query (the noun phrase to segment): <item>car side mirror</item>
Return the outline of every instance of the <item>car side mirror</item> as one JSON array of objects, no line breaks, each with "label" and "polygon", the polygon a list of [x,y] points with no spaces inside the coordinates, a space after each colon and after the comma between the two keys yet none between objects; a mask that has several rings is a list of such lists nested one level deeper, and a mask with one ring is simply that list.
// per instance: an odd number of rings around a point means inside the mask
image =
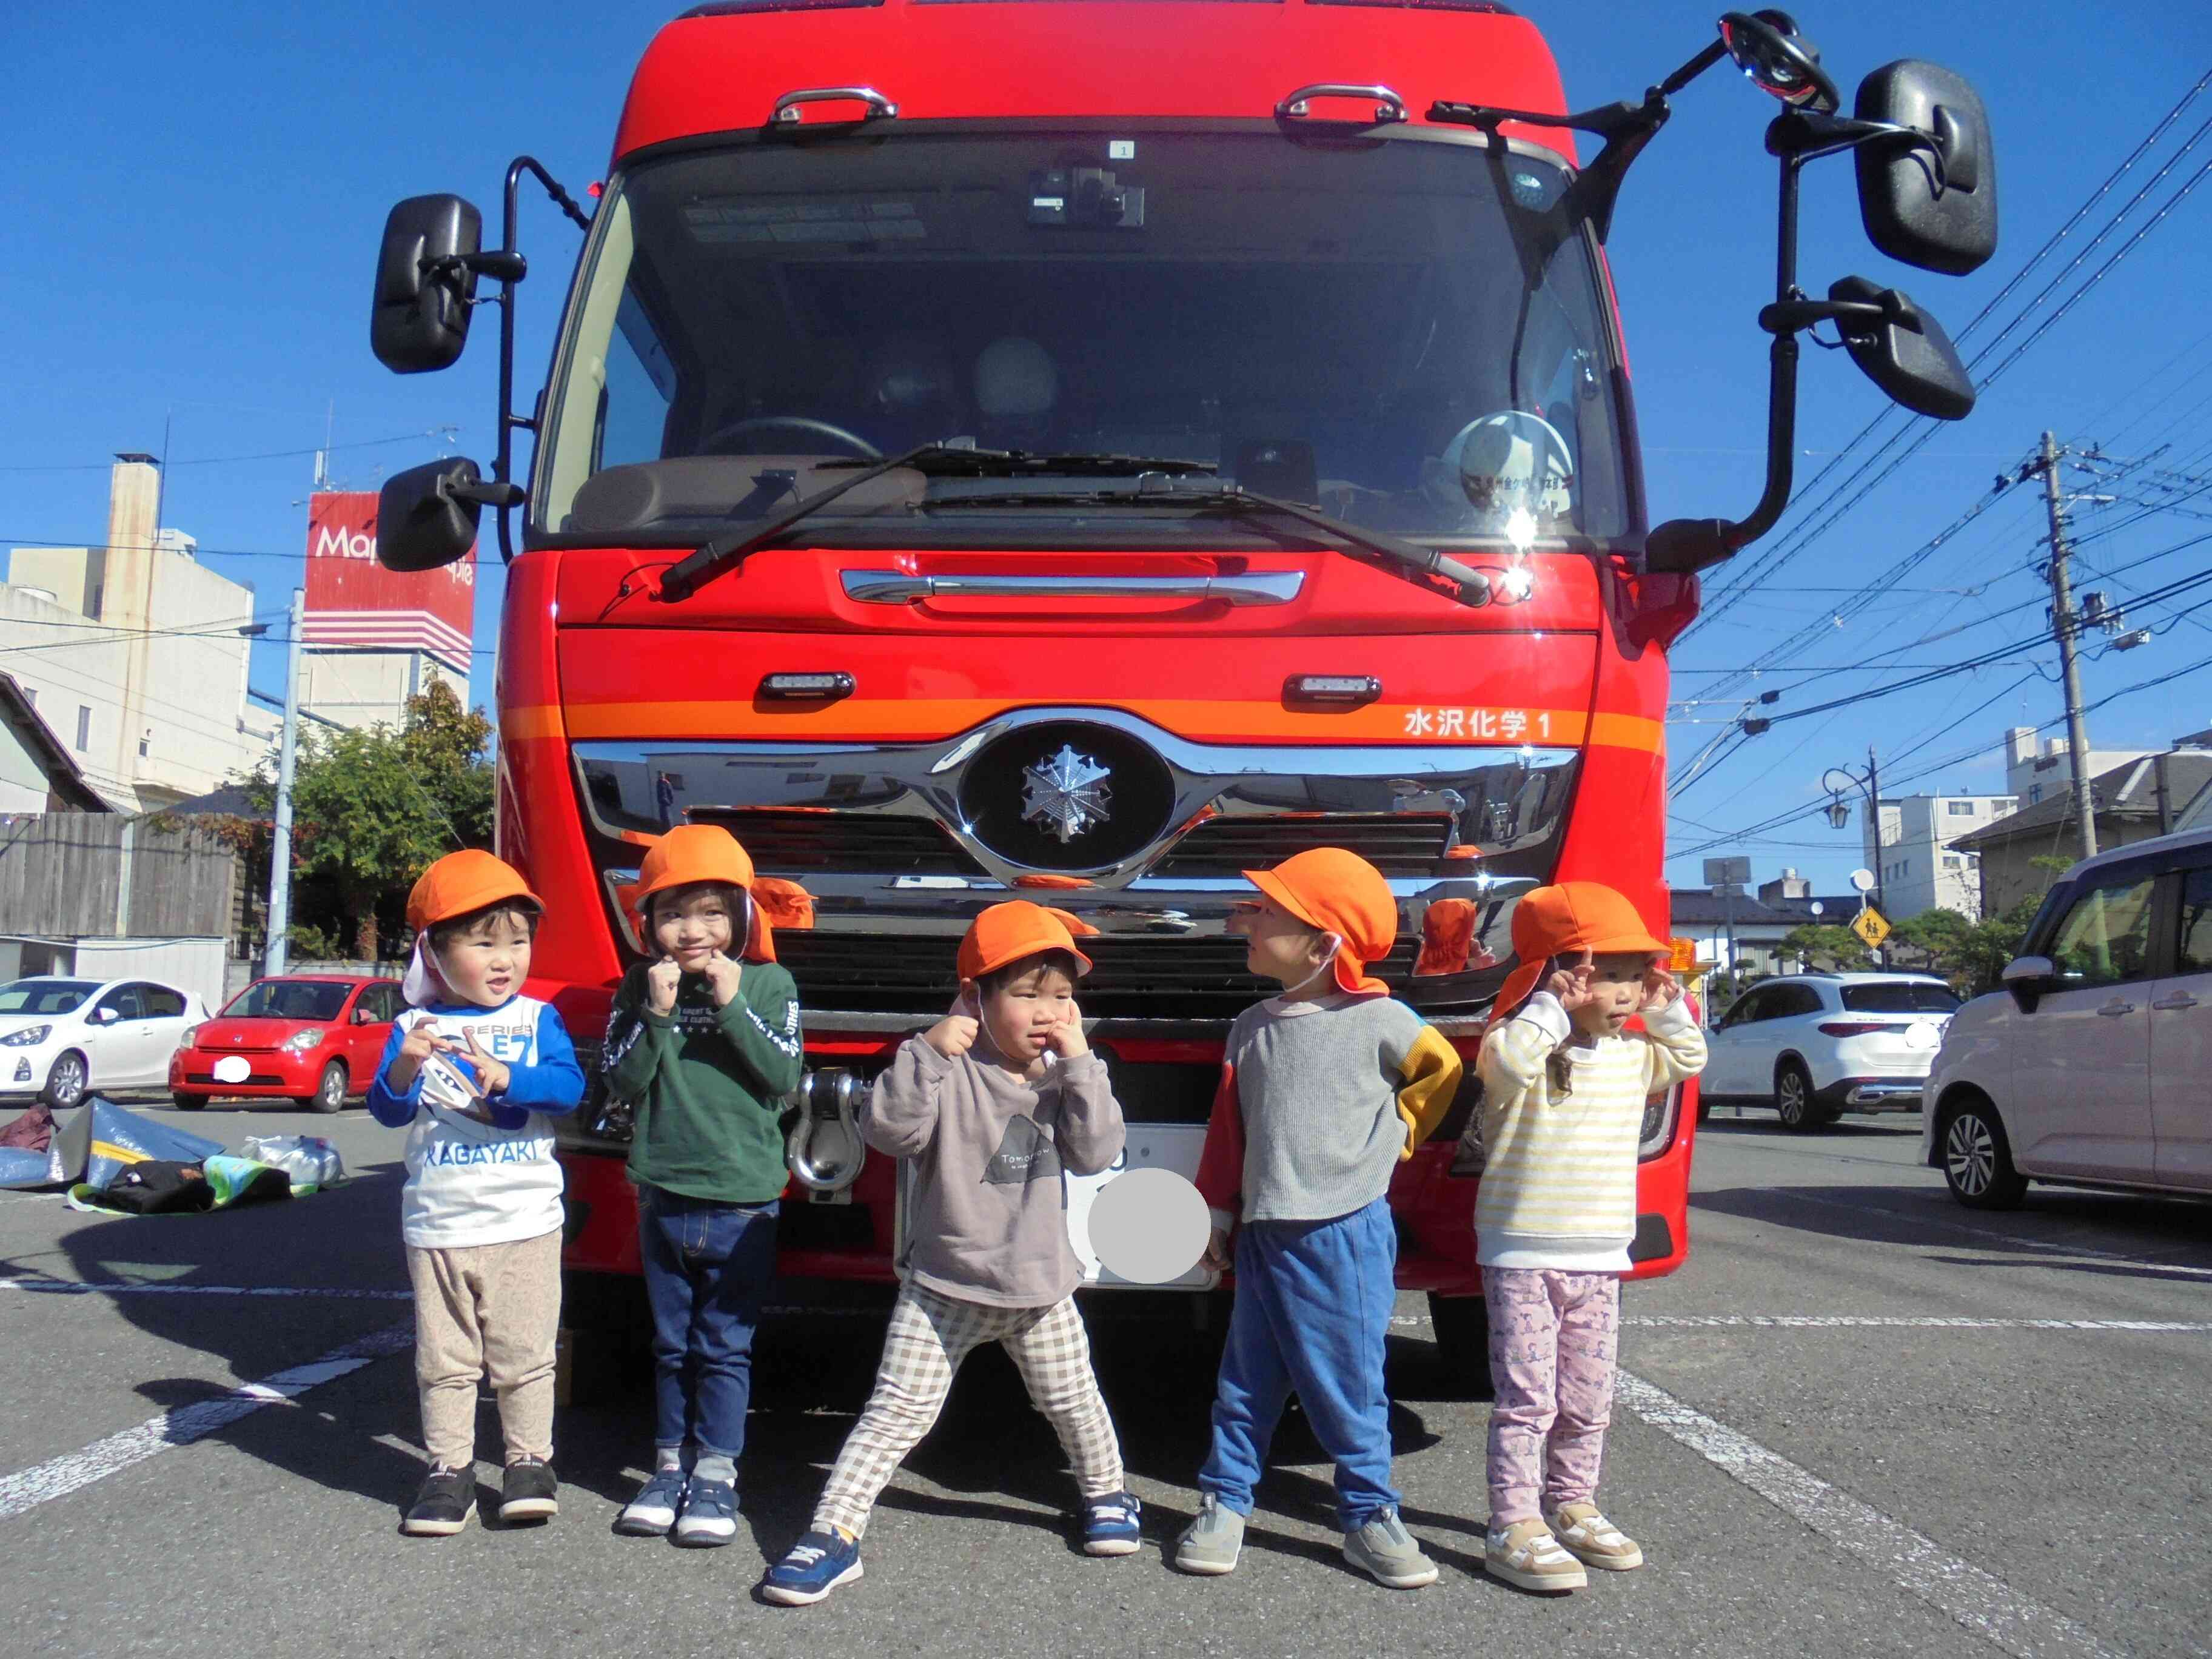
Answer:
[{"label": "car side mirror", "polygon": [[1852,360],[1892,400],[1917,413],[1948,421],[1963,418],[1974,406],[1977,393],[1952,342],[1939,323],[1898,290],[1877,289],[1869,280],[1855,276],[1844,277],[1830,286],[1829,301],[1851,308],[1834,320]]},{"label": "car side mirror", "polygon": [[371,346],[377,359],[397,374],[443,370],[459,357],[465,343],[474,299],[482,228],[481,213],[458,195],[439,194],[409,198],[396,204],[387,217],[380,252],[372,306]]},{"label": "car side mirror", "polygon": [[119,1018],[118,1011],[111,1007],[100,1007],[94,1010],[88,1017],[91,1024],[97,1025],[106,1025],[116,1022]]},{"label": "car side mirror", "polygon": [[480,471],[472,460],[459,458],[429,462],[393,475],[381,488],[378,512],[377,555],[380,562],[391,570],[415,573],[443,568],[464,558],[475,544],[482,510]]},{"label": "car side mirror", "polygon": [[2049,957],[2038,955],[2018,957],[2006,966],[2001,975],[2002,982],[2012,994],[2023,1012],[2032,1012],[2040,994],[2051,988],[2057,977],[2056,966]]},{"label": "car side mirror", "polygon": [[1986,114],[1979,96],[1965,79],[1933,64],[1905,58],[1876,70],[1860,84],[1855,104],[1856,118],[1908,130],[1863,144],[1854,153],[1863,222],[1869,240],[1887,256],[1917,267],[1956,276],[1971,272],[1989,259],[1996,249],[1998,234],[1996,166]]}]

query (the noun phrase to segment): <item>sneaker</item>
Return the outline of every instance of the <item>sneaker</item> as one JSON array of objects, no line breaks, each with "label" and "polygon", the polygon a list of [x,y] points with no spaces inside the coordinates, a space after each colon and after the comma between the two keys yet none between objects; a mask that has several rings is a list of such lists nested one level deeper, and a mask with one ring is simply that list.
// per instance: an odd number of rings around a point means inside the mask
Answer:
[{"label": "sneaker", "polygon": [[1342,1552],[1347,1562],[1373,1576],[1380,1583],[1393,1589],[1415,1589],[1435,1583],[1439,1570],[1406,1529],[1395,1508],[1382,1510],[1358,1529],[1345,1533]]},{"label": "sneaker", "polygon": [[1245,1528],[1244,1516],[1220,1504],[1216,1494],[1204,1494],[1197,1517],[1178,1539],[1174,1564],[1180,1571],[1200,1576],[1222,1576],[1232,1571],[1237,1562]]},{"label": "sneaker", "polygon": [[1644,1559],[1639,1546],[1613,1526],[1592,1503],[1580,1502],[1562,1504],[1547,1520],[1560,1546],[1587,1565],[1607,1571],[1628,1571],[1642,1567]]},{"label": "sneaker", "polygon": [[462,1530],[475,1510],[476,1487],[473,1470],[433,1468],[424,1481],[412,1506],[406,1511],[399,1528],[404,1534],[417,1536],[448,1536]]},{"label": "sneaker", "polygon": [[685,1489],[686,1477],[681,1468],[657,1469],[617,1517],[614,1531],[629,1536],[659,1537],[666,1535],[675,1525]]},{"label": "sneaker", "polygon": [[502,1523],[547,1521],[557,1514],[557,1480],[552,1468],[542,1459],[525,1457],[507,1465],[504,1472],[499,1514]]},{"label": "sneaker", "polygon": [[786,1606],[806,1606],[821,1601],[839,1586],[863,1577],[859,1545],[832,1531],[811,1530],[765,1575],[760,1591],[767,1601]]},{"label": "sneaker", "polygon": [[1139,1518],[1142,1511],[1141,1503],[1132,1492],[1125,1492],[1084,1499],[1081,1517],[1083,1551],[1092,1556],[1117,1556],[1135,1553],[1140,1547]]},{"label": "sneaker", "polygon": [[1530,1519],[1502,1529],[1492,1528],[1487,1533],[1485,1565],[1487,1572],[1516,1587],[1536,1592],[1563,1592],[1587,1588],[1587,1577],[1583,1565],[1565,1550],[1543,1522]]},{"label": "sneaker", "polygon": [[674,1522],[673,1541],[685,1547],[716,1547],[730,1544],[736,1537],[738,1505],[735,1485],[730,1481],[706,1479],[694,1474],[684,1488],[681,1518]]}]

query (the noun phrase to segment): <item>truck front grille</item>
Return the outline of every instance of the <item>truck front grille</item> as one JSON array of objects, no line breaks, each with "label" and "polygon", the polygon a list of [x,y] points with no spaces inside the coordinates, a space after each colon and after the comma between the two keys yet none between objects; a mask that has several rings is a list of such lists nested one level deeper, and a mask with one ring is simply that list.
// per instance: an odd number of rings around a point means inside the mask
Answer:
[{"label": "truck front grille", "polygon": [[1359,854],[1386,876],[1419,877],[1434,873],[1449,845],[1452,822],[1447,815],[1315,813],[1215,819],[1202,823],[1173,844],[1152,872],[1165,878],[1233,877],[1248,869],[1268,867],[1301,852],[1321,846],[1341,847]]}]

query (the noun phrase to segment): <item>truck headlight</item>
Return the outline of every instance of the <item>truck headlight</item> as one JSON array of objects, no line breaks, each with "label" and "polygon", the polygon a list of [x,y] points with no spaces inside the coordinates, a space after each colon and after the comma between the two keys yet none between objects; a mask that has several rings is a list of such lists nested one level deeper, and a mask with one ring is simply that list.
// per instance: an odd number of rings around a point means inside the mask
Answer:
[{"label": "truck headlight", "polygon": [[40,1024],[22,1029],[0,1038],[0,1045],[14,1047],[31,1047],[43,1042],[50,1037],[53,1028],[51,1024]]}]

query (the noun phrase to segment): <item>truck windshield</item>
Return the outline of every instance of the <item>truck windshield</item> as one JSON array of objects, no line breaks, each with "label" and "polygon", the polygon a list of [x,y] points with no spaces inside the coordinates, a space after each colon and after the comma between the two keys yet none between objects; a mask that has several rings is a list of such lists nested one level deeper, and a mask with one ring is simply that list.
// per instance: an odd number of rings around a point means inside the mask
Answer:
[{"label": "truck windshield", "polygon": [[[532,500],[536,533],[676,546],[766,518],[838,477],[833,465],[941,440],[1045,454],[1103,453],[1200,461],[1251,491],[1315,505],[1349,523],[1436,542],[1605,540],[1633,532],[1616,358],[1593,245],[1560,202],[1570,175],[1543,157],[1452,142],[1294,143],[1272,129],[1253,133],[899,132],[884,140],[748,143],[644,161],[609,185],[556,365]],[[1087,501],[1056,509],[1049,486],[1025,477],[1019,507],[963,510],[977,483],[889,477],[838,502],[808,527],[823,538],[951,543],[1018,520],[1101,526],[1096,471],[1066,484]],[[1250,538],[1250,526],[1146,506],[1127,514],[1152,542]]]}]

